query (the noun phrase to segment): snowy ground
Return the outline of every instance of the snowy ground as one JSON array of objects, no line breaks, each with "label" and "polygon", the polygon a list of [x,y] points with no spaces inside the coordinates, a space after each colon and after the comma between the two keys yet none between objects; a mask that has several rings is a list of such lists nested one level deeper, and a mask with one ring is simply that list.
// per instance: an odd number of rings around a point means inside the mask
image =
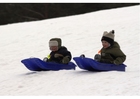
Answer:
[{"label": "snowy ground", "polygon": [[[85,14],[58,18],[40,21],[19,23],[0,26],[0,60],[0,95],[3,96],[136,96],[140,95],[140,56],[140,43],[139,39],[140,33],[140,6],[133,6],[131,7],[119,8],[115,9],[99,11]],[[43,58],[50,53],[48,46],[48,42],[50,38],[55,37],[61,37],[63,41],[63,45],[67,47],[72,53],[73,57],[78,56],[83,53],[88,57],[94,58],[94,56],[102,46],[100,40],[104,31],[109,31],[113,29],[115,30],[115,40],[118,41],[123,51],[127,56],[125,63],[127,65],[126,72],[111,71],[109,72],[91,72],[82,70],[77,67],[75,71],[73,70],[49,71],[34,72],[27,69],[24,66],[20,61],[25,58],[34,57]]]}]

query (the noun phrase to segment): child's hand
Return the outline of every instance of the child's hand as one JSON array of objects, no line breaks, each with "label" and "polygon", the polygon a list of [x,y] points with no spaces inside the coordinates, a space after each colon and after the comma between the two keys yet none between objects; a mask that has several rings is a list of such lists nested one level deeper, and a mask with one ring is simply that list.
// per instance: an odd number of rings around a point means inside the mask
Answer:
[{"label": "child's hand", "polygon": [[95,62],[96,61],[100,61],[101,59],[101,55],[100,54],[96,54],[94,57]]},{"label": "child's hand", "polygon": [[48,58],[46,57],[42,60],[45,62],[49,61],[48,60]]},{"label": "child's hand", "polygon": [[57,54],[57,52],[54,56],[55,58],[64,57],[62,54]]},{"label": "child's hand", "polygon": [[69,60],[69,56],[65,56],[62,60],[62,63],[66,64],[69,63],[70,59]]}]

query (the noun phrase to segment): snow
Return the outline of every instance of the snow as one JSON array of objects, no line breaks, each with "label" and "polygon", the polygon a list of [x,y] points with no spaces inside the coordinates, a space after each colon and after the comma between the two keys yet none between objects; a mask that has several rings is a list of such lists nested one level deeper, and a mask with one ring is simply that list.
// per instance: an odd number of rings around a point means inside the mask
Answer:
[{"label": "snow", "polygon": [[[140,95],[140,69],[139,65],[140,57],[140,43],[139,39],[140,23],[140,6],[130,6],[132,7],[117,8],[115,9],[105,10],[83,14],[46,20],[11,24],[0,26],[0,60],[0,95],[3,96],[136,96]],[[63,44],[65,46],[71,51],[73,57],[79,56],[84,53],[88,57],[93,58],[96,53],[100,50],[102,46],[100,41],[104,31],[110,31],[114,29],[115,31],[115,39],[120,45],[123,52],[127,55],[127,60],[123,63],[127,65],[126,72],[113,71],[107,72],[92,72],[86,71],[76,67],[76,70],[45,71],[38,72],[30,71],[20,62],[23,59],[31,57],[37,57],[42,59],[50,53],[48,45],[49,38],[58,37],[62,38]]]}]

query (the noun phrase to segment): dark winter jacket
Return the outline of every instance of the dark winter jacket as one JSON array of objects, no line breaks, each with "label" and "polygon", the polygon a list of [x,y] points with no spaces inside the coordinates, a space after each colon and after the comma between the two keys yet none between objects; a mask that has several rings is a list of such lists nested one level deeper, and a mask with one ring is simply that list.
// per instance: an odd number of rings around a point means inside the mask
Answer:
[{"label": "dark winter jacket", "polygon": [[[68,56],[69,60],[70,61],[72,57],[71,53],[68,51],[66,47],[62,46],[58,49],[58,50],[54,52],[53,50],[50,54],[50,58],[46,61],[51,62],[53,62],[62,63],[62,59],[66,56]],[[57,57],[56,59],[55,54],[60,54],[64,56]]]},{"label": "dark winter jacket", "polygon": [[108,48],[104,49],[106,48],[102,48],[101,51],[101,58],[100,62],[109,63],[117,64],[117,65],[121,64],[125,61],[126,57],[126,55],[122,52],[118,43],[116,42],[114,42],[114,44]]}]

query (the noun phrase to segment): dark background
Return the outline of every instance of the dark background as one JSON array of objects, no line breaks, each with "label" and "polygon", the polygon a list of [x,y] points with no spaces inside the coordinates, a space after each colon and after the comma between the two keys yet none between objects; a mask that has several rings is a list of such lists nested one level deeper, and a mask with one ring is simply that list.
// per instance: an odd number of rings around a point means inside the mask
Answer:
[{"label": "dark background", "polygon": [[106,9],[108,9],[122,7],[130,6],[139,5],[140,3],[0,3],[0,25],[5,25],[5,24],[21,22],[29,21],[33,21],[47,19],[59,17],[65,16],[76,15],[91,12]]}]

